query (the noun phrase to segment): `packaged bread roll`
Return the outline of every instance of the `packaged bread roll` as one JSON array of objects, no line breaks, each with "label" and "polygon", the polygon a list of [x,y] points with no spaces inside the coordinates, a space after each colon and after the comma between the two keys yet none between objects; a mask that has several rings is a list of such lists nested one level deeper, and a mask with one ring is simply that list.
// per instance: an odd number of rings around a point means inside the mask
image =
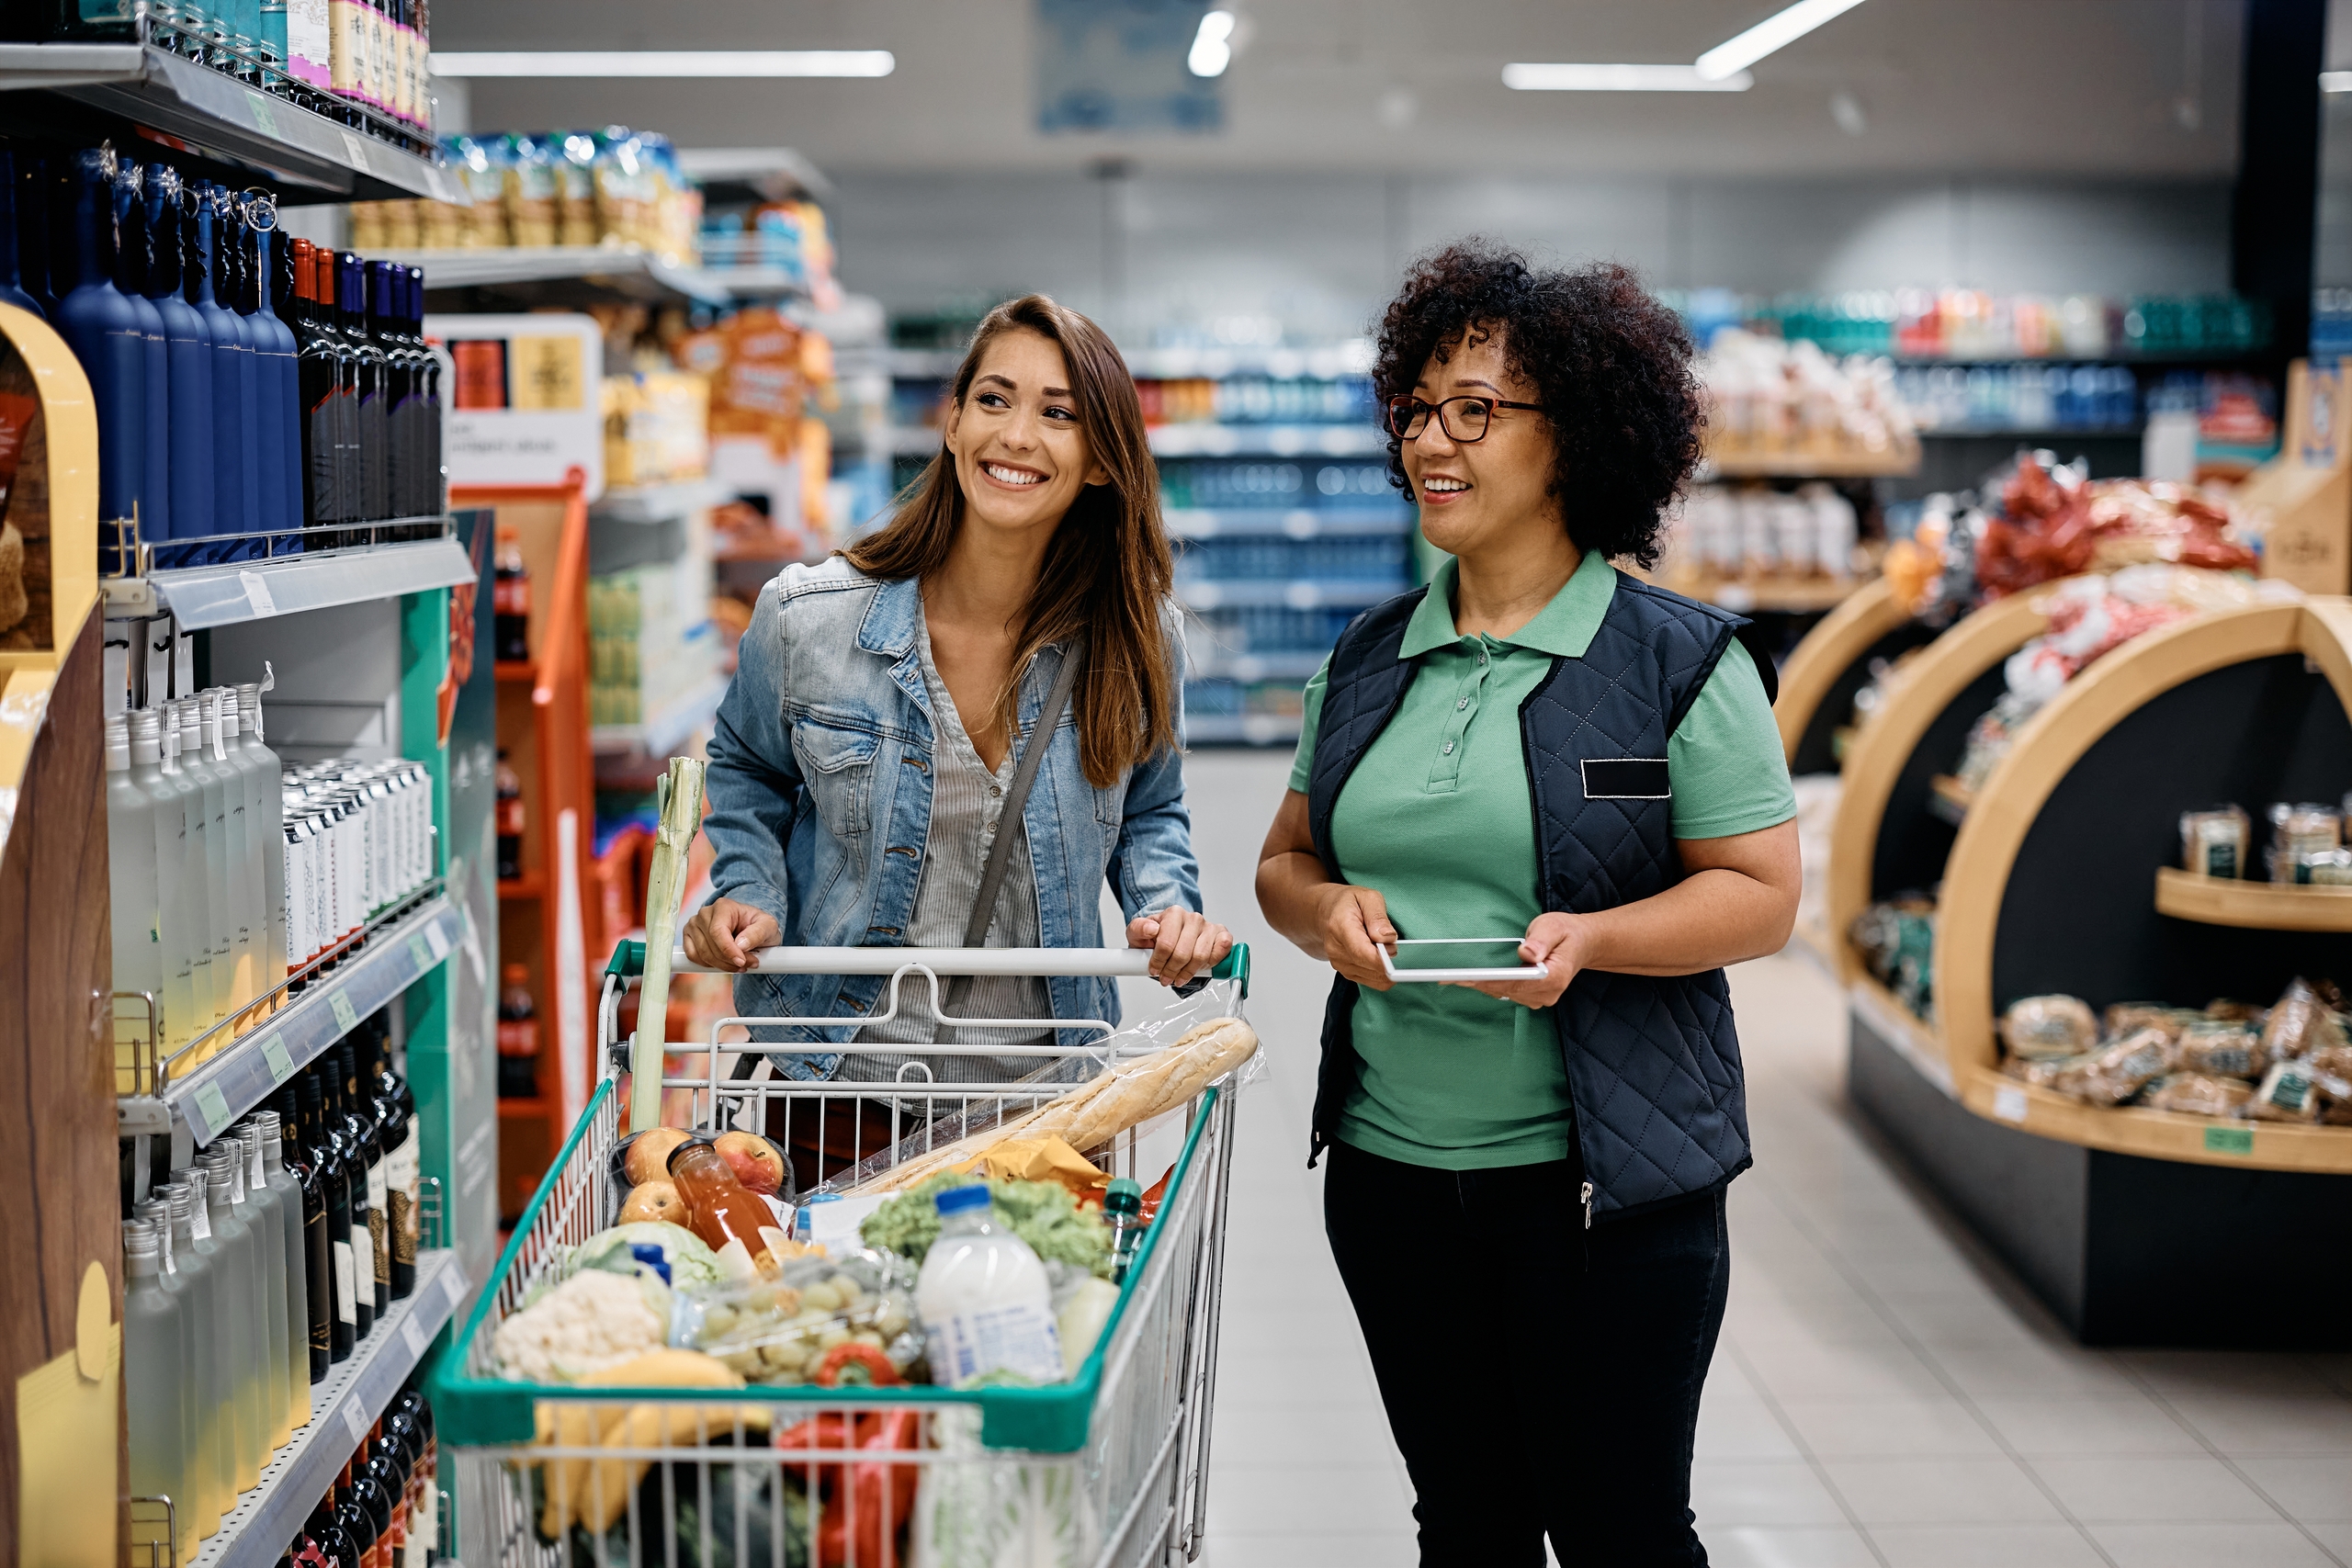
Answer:
[{"label": "packaged bread roll", "polygon": [[2274,1061],[2265,1075],[2250,1106],[2249,1113],[2256,1118],[2290,1122],[2316,1122],[2323,1109],[2319,1091],[2311,1073],[2302,1064],[2290,1061]]},{"label": "packaged bread roll", "polygon": [[2144,1030],[2115,1043],[2061,1066],[2052,1088],[2092,1104],[2119,1105],[2132,1099],[2165,1072],[2165,1037],[2157,1030]]},{"label": "packaged bread roll", "polygon": [[2183,813],[2179,820],[2183,867],[2194,875],[2234,879],[2244,877],[2249,863],[2250,821],[2245,812],[2234,804]]},{"label": "packaged bread roll", "polygon": [[2292,980],[2267,1014],[2262,1029],[2262,1044],[2271,1062],[2303,1057],[2323,1047],[2346,1043],[2343,1020],[2324,1002],[2310,982],[2300,977]]},{"label": "packaged bread roll", "polygon": [[2098,1023],[2086,1003],[2071,996],[2052,995],[2023,998],[2012,1003],[2004,1014],[1998,1030],[2010,1055],[2030,1059],[2050,1059],[2081,1055],[2098,1043]]},{"label": "packaged bread roll", "polygon": [[2216,1020],[2201,1019],[2188,1025],[2175,1040],[2167,1055],[2168,1068],[2173,1072],[2254,1080],[2260,1078],[2270,1059],[2261,1034],[2240,1024]]},{"label": "packaged bread roll", "polygon": [[2177,1073],[2166,1077],[2150,1089],[2144,1101],[2150,1108],[2214,1117],[2242,1116],[2256,1092],[2251,1085],[2241,1080],[2193,1073]]}]

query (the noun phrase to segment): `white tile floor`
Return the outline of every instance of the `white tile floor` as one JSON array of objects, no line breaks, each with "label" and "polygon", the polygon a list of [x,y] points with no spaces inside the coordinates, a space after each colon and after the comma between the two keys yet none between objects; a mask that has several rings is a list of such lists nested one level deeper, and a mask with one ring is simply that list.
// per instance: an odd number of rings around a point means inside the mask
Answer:
[{"label": "white tile floor", "polygon": [[[1732,1187],[1733,1282],[1727,1323],[1702,1406],[1692,1505],[1712,1560],[1724,1568],[2019,1568],[2352,1565],[2352,1357],[2085,1351],[1887,1163],[1843,1102],[1845,1016],[1838,991],[1811,964],[1782,956],[1734,972],[1758,1163]],[[1376,1568],[1416,1562],[1409,1496],[1349,1307],[1321,1235],[1318,1173],[1303,1168],[1325,976],[1262,925],[1250,889],[1256,850],[1284,783],[1286,759],[1205,752],[1190,762],[1190,792],[1209,909],[1254,944],[1253,1015],[1272,1064],[1243,1104],[1237,1153],[1205,1562],[1216,1568]],[[2283,1303],[2282,1309],[2345,1313],[2346,1303]]]}]

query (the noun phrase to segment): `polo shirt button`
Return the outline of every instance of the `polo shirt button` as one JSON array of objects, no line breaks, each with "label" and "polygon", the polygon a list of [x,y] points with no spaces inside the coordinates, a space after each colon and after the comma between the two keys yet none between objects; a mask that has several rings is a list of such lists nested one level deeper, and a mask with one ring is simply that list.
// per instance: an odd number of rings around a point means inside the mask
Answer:
[{"label": "polo shirt button", "polygon": [[1455,741],[1449,740],[1443,744],[1442,752],[1451,755],[1455,750]]},{"label": "polo shirt button", "polygon": [[1467,704],[1466,696],[1457,700],[1457,711],[1466,709]]}]

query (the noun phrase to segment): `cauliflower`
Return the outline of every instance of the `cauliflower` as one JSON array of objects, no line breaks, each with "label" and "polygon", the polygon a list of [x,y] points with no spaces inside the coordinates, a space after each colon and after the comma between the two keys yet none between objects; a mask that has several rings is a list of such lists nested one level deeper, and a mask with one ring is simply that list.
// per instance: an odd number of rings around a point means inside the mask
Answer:
[{"label": "cauliflower", "polygon": [[567,1280],[503,1323],[493,1337],[493,1354],[503,1375],[534,1382],[569,1382],[664,1347],[667,1325],[639,1280],[591,1269]]}]

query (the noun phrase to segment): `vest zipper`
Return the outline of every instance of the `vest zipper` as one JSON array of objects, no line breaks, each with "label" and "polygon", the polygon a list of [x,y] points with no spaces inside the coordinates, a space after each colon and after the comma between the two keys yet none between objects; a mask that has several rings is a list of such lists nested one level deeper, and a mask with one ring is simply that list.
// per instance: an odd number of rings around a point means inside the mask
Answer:
[{"label": "vest zipper", "polygon": [[1589,1231],[1592,1225],[1592,1203],[1594,1193],[1594,1186],[1590,1180],[1586,1180],[1581,1183],[1580,1195],[1583,1211],[1583,1229]]}]

